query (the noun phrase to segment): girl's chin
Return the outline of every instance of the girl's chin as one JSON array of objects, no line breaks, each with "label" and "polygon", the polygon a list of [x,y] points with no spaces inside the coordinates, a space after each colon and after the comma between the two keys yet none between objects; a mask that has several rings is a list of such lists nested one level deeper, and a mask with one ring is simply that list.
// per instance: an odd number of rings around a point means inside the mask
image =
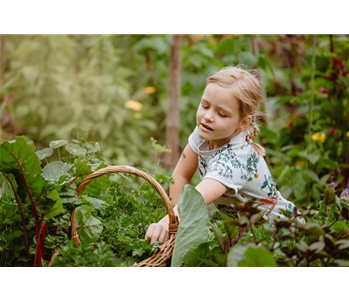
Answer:
[{"label": "girl's chin", "polygon": [[207,139],[209,135],[209,132],[204,132],[206,131],[199,130],[198,134],[200,138],[208,140]]}]

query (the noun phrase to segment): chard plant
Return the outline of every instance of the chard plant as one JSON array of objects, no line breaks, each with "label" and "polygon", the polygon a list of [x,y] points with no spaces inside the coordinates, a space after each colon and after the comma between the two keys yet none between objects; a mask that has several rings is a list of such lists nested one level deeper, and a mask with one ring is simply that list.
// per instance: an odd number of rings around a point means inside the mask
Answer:
[{"label": "chard plant", "polygon": [[[166,214],[161,199],[151,185],[144,181],[140,184],[125,175],[113,175],[100,177],[89,184],[79,198],[76,191],[77,186],[87,175],[108,165],[99,157],[99,143],[87,141],[87,132],[75,127],[71,132],[71,141],[57,140],[50,142],[49,147],[36,151],[33,141],[24,136],[19,136],[15,140],[3,142],[0,147],[1,154],[0,163],[1,180],[0,201],[0,266],[128,266],[140,261],[159,250],[159,244],[150,245],[148,241],[141,240],[144,236],[148,225],[161,219]],[[77,229],[81,242],[80,247],[76,248],[70,240],[71,212],[75,209]],[[168,185],[172,180],[169,176],[153,174],[159,184]]]},{"label": "chard plant", "polygon": [[[0,203],[2,216],[1,221],[1,237],[0,241],[1,261],[2,265],[26,265],[43,266],[59,242],[66,242],[69,238],[69,216],[72,210],[79,206],[79,213],[78,220],[81,234],[92,241],[97,239],[101,230],[101,221],[92,222],[93,216],[82,206],[83,202],[76,195],[76,183],[78,179],[105,165],[95,154],[99,152],[98,143],[86,142],[87,134],[83,130],[76,128],[71,131],[72,139],[71,144],[64,140],[52,141],[50,147],[35,152],[34,142],[24,136],[18,136],[15,140],[2,142],[1,149],[0,167],[2,186],[0,191],[1,199]],[[51,251],[45,251],[45,243],[47,235],[51,235],[48,241]],[[49,162],[48,159],[53,155],[56,150],[59,160]],[[61,153],[62,148],[69,155],[62,160]]]},{"label": "chard plant", "polygon": [[195,267],[199,266],[226,267],[267,267],[288,266],[292,267],[305,266],[349,266],[349,189],[344,190],[338,198],[333,187],[327,187],[324,192],[323,200],[317,207],[311,206],[302,208],[302,214],[306,221],[305,225],[299,222],[289,212],[284,211],[288,218],[275,220],[274,224],[265,223],[262,219],[263,212],[259,211],[251,201],[237,205],[238,217],[234,219],[214,210],[208,211],[201,195],[193,188],[186,187],[181,195],[179,203],[179,211],[181,221],[178,232],[172,260],[172,266],[180,266]]}]

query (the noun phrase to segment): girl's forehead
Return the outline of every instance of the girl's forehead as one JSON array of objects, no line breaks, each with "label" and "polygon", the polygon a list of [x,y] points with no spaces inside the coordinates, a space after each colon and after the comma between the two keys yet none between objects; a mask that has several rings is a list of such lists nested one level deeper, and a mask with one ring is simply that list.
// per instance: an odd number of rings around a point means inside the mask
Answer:
[{"label": "girl's forehead", "polygon": [[233,98],[232,90],[228,88],[225,88],[213,83],[209,83],[206,87],[203,93],[202,100],[205,100],[214,103],[218,103],[231,106],[232,104],[234,107],[238,105],[238,103],[234,96]]}]

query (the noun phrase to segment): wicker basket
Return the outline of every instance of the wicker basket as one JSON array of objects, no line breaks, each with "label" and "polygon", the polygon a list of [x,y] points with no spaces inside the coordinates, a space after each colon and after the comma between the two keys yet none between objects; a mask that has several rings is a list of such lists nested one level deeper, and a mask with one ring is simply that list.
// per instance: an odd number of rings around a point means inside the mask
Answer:
[{"label": "wicker basket", "polygon": [[[137,264],[133,265],[133,267],[161,267],[166,265],[167,260],[171,257],[174,245],[179,222],[177,217],[174,213],[170,199],[162,187],[153,177],[148,174],[133,167],[119,165],[121,166],[112,166],[100,169],[86,177],[79,185],[77,191],[79,197],[87,185],[94,179],[107,174],[116,173],[123,173],[132,174],[141,177],[150,183],[160,195],[165,205],[167,213],[169,217],[169,240],[164,243],[159,251],[150,257]],[[77,231],[75,220],[75,209],[71,215],[71,236],[76,247],[80,244],[80,240]]]}]

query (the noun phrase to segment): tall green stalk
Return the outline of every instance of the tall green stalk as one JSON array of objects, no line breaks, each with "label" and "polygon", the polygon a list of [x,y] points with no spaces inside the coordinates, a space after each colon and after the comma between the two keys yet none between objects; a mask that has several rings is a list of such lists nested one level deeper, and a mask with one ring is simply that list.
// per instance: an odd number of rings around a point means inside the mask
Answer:
[{"label": "tall green stalk", "polygon": [[314,99],[314,95],[315,83],[314,85],[315,77],[315,71],[316,43],[316,35],[314,35],[313,37],[312,54],[311,69],[311,73],[310,90],[311,88],[308,117],[309,121],[308,122],[308,135],[309,141],[307,147],[307,153],[309,153],[310,147],[310,142],[312,137],[312,133],[313,113]]},{"label": "tall green stalk", "polygon": [[[307,154],[309,154],[311,148],[312,140],[312,130],[313,116],[314,96],[315,82],[314,84],[315,78],[315,59],[316,53],[315,55],[316,49],[316,35],[314,35],[313,38],[312,53],[311,70],[310,91],[310,98],[308,116],[308,143],[306,149]],[[310,192],[307,193],[307,204],[311,203],[310,202]],[[309,182],[307,182],[307,190],[309,191],[311,187]],[[306,166],[307,168],[309,167],[309,163],[308,161]]]}]

